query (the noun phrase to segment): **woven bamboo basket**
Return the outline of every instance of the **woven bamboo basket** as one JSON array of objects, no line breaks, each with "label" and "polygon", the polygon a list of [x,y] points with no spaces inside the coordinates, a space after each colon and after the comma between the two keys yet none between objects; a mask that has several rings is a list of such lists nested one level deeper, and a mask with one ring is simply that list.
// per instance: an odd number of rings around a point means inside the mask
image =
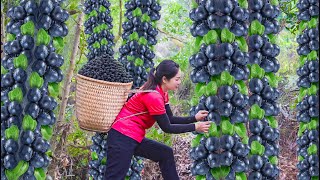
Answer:
[{"label": "woven bamboo basket", "polygon": [[131,88],[133,83],[120,83],[108,82],[87,77],[77,74],[76,78],[77,82],[76,87],[76,100],[75,104],[76,116],[78,120],[80,128],[85,130],[97,132],[108,132],[116,117],[120,111],[127,99]]}]

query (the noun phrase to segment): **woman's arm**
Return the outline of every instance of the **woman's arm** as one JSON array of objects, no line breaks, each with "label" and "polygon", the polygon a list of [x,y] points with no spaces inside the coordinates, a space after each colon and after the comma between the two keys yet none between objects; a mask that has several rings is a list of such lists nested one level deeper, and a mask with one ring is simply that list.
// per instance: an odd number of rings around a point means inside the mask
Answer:
[{"label": "woman's arm", "polygon": [[154,120],[155,119],[162,130],[167,133],[171,133],[175,134],[189,132],[195,131],[195,124],[171,124],[167,114],[165,113],[166,114],[158,115],[153,115]]},{"label": "woman's arm", "polygon": [[169,104],[166,104],[165,106],[166,112],[171,123],[172,124],[188,124],[192,123],[197,122],[195,116],[185,117],[179,117],[173,116],[173,113],[172,112]]}]

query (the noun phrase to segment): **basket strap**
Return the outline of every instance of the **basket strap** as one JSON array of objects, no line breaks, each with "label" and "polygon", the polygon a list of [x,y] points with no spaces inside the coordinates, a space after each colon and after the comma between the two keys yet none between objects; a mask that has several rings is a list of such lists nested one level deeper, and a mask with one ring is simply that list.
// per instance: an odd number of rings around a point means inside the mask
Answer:
[{"label": "basket strap", "polygon": [[122,120],[135,116],[148,113],[148,111],[144,111],[146,112],[141,112],[134,114],[132,114],[128,116],[126,116],[122,118],[118,119],[118,121]]},{"label": "basket strap", "polygon": [[128,91],[130,92],[128,93],[133,93],[146,92],[153,92],[160,93],[158,91],[154,90],[141,90],[137,89],[133,89]]},{"label": "basket strap", "polygon": [[117,120],[113,122],[111,126],[120,121],[122,121],[131,117],[139,115],[148,113],[148,111],[144,111],[146,112],[141,112],[134,114],[132,114],[128,116],[126,116]]}]

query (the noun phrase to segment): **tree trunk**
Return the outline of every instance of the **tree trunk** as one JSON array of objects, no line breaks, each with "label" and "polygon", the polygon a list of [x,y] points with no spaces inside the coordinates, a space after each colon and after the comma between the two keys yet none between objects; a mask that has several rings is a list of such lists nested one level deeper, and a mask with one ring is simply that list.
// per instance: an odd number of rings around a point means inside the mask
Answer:
[{"label": "tree trunk", "polygon": [[74,44],[72,52],[70,61],[70,65],[66,74],[65,80],[64,83],[62,96],[60,108],[57,122],[62,122],[64,118],[65,114],[65,110],[66,108],[69,95],[70,92],[71,80],[73,76],[75,67],[75,59],[78,52],[80,39],[80,35],[81,27],[83,19],[83,14],[82,11],[79,15],[76,29],[75,36]]},{"label": "tree trunk", "polygon": [[3,58],[5,54],[4,53],[4,48],[3,48],[5,41],[5,32],[6,28],[4,27],[6,27],[5,23],[6,17],[5,19],[6,15],[5,17],[5,12],[2,12],[1,15],[1,58]]}]

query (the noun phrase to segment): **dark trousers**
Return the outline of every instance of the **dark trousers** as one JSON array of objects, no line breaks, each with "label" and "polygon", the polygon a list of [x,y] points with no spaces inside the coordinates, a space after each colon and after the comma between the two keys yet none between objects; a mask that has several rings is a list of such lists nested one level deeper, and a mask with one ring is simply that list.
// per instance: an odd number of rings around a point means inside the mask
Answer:
[{"label": "dark trousers", "polygon": [[108,144],[107,153],[107,160],[105,176],[105,180],[124,180],[127,173],[129,169],[131,161],[133,155],[143,157],[159,163],[160,169],[164,180],[179,180],[178,174],[177,174],[175,162],[172,148],[163,144],[146,138],[140,143],[129,137],[124,135],[117,131],[112,129],[108,132],[108,136],[107,140]]}]

